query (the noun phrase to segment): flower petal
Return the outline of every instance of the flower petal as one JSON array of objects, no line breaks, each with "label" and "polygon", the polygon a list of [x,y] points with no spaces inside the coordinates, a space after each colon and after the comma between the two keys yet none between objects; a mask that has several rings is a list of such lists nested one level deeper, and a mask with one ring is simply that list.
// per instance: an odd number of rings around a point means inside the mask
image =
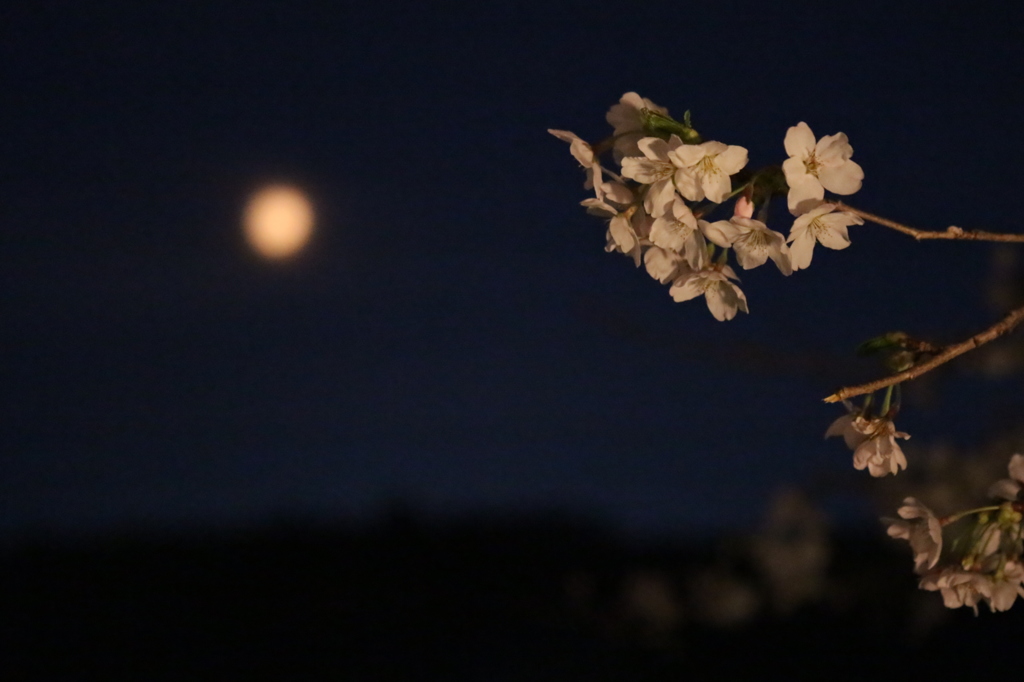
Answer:
[{"label": "flower petal", "polygon": [[730,145],[721,153],[716,156],[714,160],[716,166],[724,173],[731,176],[747,165],[748,159],[748,150],[743,147]]},{"label": "flower petal", "polygon": [[813,251],[816,241],[813,235],[806,229],[798,231],[795,228],[791,233],[790,237],[791,241],[789,254],[790,256],[790,262],[793,270],[800,270],[805,269],[810,265],[813,255]]},{"label": "flower petal", "polygon": [[787,198],[788,207],[793,215],[799,215],[822,200],[824,196],[824,190],[818,179],[810,175],[804,175],[795,182],[790,182],[790,189]]},{"label": "flower petal", "polygon": [[731,247],[740,233],[739,228],[732,222],[725,220],[721,220],[714,223],[709,223],[706,221],[698,221],[698,226],[708,240],[720,247],[725,248]]},{"label": "flower petal", "polygon": [[862,168],[855,162],[849,160],[837,166],[824,166],[818,170],[818,175],[821,185],[830,192],[842,195],[849,195],[857,192],[861,188],[864,175]]},{"label": "flower petal", "polygon": [[813,133],[809,127],[805,122],[800,122],[795,126],[788,128],[784,142],[785,150],[790,157],[796,157],[802,161],[809,153],[815,149],[815,138]]}]

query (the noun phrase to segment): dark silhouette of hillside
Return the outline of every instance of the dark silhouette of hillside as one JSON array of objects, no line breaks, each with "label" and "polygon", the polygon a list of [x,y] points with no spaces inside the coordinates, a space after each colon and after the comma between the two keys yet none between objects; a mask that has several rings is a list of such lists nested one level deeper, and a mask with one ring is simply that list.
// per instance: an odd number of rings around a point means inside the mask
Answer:
[{"label": "dark silhouette of hillside", "polygon": [[641,547],[589,525],[556,518],[498,519],[423,526],[407,515],[378,524],[348,529],[289,524],[246,530],[125,536],[74,542],[23,541],[3,554],[0,680],[192,680],[196,679],[367,680],[637,680],[746,679],[769,672],[836,679],[905,678],[908,671],[933,679],[1017,668],[1024,606],[1004,614],[957,612],[929,627],[922,617],[940,598],[917,591],[901,546],[850,537],[835,539],[828,596],[783,615],[762,607],[740,621],[717,626],[696,608],[701,583],[694,576],[724,571],[757,587],[756,571],[741,560],[723,559],[720,546],[670,543]]}]

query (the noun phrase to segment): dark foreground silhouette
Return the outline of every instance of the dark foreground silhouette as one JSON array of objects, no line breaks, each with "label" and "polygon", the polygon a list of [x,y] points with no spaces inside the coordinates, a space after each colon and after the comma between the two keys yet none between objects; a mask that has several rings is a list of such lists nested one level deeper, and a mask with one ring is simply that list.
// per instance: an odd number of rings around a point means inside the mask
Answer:
[{"label": "dark foreground silhouette", "polygon": [[[721,541],[699,545],[662,543],[643,546],[583,524],[543,518],[422,525],[406,516],[346,530],[295,524],[227,532],[160,534],[59,542],[36,538],[17,542],[2,554],[0,680],[117,680],[273,679],[288,680],[723,680],[785,675],[816,679],[977,679],[998,671],[1020,671],[1024,603],[1005,614],[946,612],[938,595],[916,591],[906,547],[879,538],[833,537],[827,588],[817,597],[784,612],[772,607],[771,595],[755,567]],[[734,589],[711,589],[723,575]]]}]

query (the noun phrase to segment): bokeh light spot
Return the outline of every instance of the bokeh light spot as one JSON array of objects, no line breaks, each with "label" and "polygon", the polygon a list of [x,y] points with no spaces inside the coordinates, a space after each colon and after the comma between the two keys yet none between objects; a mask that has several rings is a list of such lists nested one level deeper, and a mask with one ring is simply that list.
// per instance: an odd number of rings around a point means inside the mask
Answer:
[{"label": "bokeh light spot", "polygon": [[293,255],[304,247],[312,234],[314,219],[313,208],[305,193],[295,187],[287,185],[271,185],[262,188],[253,194],[246,205],[243,218],[243,224],[247,241],[262,256],[272,259],[281,259]]}]

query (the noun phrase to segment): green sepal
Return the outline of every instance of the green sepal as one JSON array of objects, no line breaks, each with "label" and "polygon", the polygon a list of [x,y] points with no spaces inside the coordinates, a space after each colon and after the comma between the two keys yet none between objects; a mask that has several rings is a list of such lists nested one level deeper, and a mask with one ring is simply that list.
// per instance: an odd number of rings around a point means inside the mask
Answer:
[{"label": "green sepal", "polygon": [[908,336],[905,332],[896,331],[887,333],[870,339],[861,343],[856,350],[857,356],[869,356],[884,350],[896,348],[902,349]]},{"label": "green sepal", "polygon": [[690,111],[685,112],[684,122],[677,121],[668,116],[644,107],[641,111],[644,131],[649,135],[666,138],[674,134],[678,136],[684,143],[693,145],[702,143],[702,138],[690,124]]}]

